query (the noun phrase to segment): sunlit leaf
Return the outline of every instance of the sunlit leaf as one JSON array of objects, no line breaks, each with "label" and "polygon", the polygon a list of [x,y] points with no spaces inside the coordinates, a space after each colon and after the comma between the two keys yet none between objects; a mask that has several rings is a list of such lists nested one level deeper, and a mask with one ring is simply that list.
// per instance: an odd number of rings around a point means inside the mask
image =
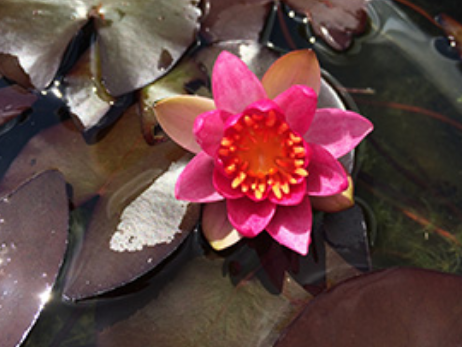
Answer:
[{"label": "sunlit leaf", "polygon": [[[135,347],[140,346],[202,346],[206,347],[233,346],[271,346],[284,326],[299,310],[304,301],[309,300],[310,295],[289,278],[285,278],[282,290],[279,294],[272,294],[254,277],[250,276],[233,284],[233,273],[223,274],[228,271],[226,263],[221,259],[210,260],[201,257],[193,260],[186,264],[172,282],[168,284],[155,299],[128,319],[115,324],[101,334],[98,342],[99,346],[129,345]],[[258,263],[253,262],[254,271],[258,273]]]},{"label": "sunlit leaf", "polygon": [[87,12],[90,6],[81,0],[72,0],[63,2],[53,1],[3,0],[1,5],[0,20],[0,53],[8,54],[17,57],[21,66],[30,77],[32,84],[39,89],[45,88],[52,80],[57,71],[66,48],[72,38],[87,20]]},{"label": "sunlit leaf", "polygon": [[93,19],[97,35],[96,43],[99,49],[99,59],[94,56],[90,57],[101,64],[101,76],[105,86],[114,97],[139,88],[164,74],[194,41],[198,18],[200,14],[197,1],[182,0],[149,2],[140,0],[130,1],[106,0],[102,1],[92,0],[76,0],[61,2],[50,0],[3,0],[0,15],[0,52],[17,57],[21,66],[30,77],[32,84],[39,89],[45,88],[52,80],[57,71],[66,48],[78,31],[89,19]]},{"label": "sunlit leaf", "polygon": [[80,59],[69,73],[65,77],[64,81],[65,85],[65,95],[66,101],[71,113],[77,117],[83,129],[87,129],[97,124],[109,110],[115,100],[107,91],[101,82],[101,75],[100,68],[96,62],[90,59],[91,52],[97,48],[93,45]]},{"label": "sunlit leaf", "polygon": [[462,277],[415,269],[393,269],[361,276],[344,282],[313,300],[307,305],[303,312],[286,330],[275,346],[282,347],[321,346],[325,347],[420,346],[457,346],[462,340],[462,332],[459,328],[462,317]]},{"label": "sunlit leaf", "polygon": [[34,324],[47,301],[65,253],[68,227],[68,200],[65,183],[61,174],[55,171],[49,171],[28,181],[16,190],[0,198],[0,331],[0,345],[6,347],[19,345]]},{"label": "sunlit leaf", "polygon": [[179,63],[176,67],[167,74],[141,90],[139,104],[142,116],[142,128],[146,141],[151,144],[155,144],[164,138],[154,133],[154,129],[158,124],[157,120],[152,107],[155,102],[163,98],[182,94],[201,93],[203,88],[208,85],[208,77],[199,64],[192,60],[188,59]]},{"label": "sunlit leaf", "polygon": [[[153,199],[151,208],[163,204],[165,209],[152,221],[152,225],[145,224],[143,232],[171,232],[175,237],[173,241],[151,247],[147,245],[141,251],[131,252],[119,252],[110,249],[110,241],[117,229],[126,207],[170,167],[171,163],[181,158],[186,152],[170,141],[154,146],[147,145],[142,136],[136,107],[132,107],[110,130],[101,140],[92,145],[88,145],[70,120],[44,131],[32,138],[9,168],[0,184],[0,191],[9,191],[27,178],[50,168],[59,168],[73,189],[72,201],[78,207],[92,198],[99,197],[83,241],[74,261],[67,282],[64,294],[71,298],[81,298],[109,290],[128,282],[152,268],[173,251],[192,228],[197,218],[198,209],[185,209],[181,214],[175,206],[179,202],[172,196],[165,199]],[[159,230],[162,219],[166,219],[181,230]],[[171,186],[165,186],[163,192],[168,194],[173,190]],[[179,212],[171,215],[169,209]]]},{"label": "sunlit leaf", "polygon": [[184,52],[195,40],[195,33],[198,26],[197,21],[200,14],[197,0],[168,0],[152,2],[143,0],[126,1],[112,0],[97,1],[100,5],[95,16],[95,25],[98,32],[97,43],[100,49],[102,79],[106,87],[112,95],[117,96],[143,86],[164,74],[181,56]]},{"label": "sunlit leaf", "polygon": [[365,6],[368,0],[351,0],[347,1],[341,0],[331,0],[327,1],[319,0],[284,0],[288,5],[292,7],[297,11],[304,13],[307,15],[317,36],[321,37],[326,43],[335,49],[340,50],[347,49],[351,44],[354,35],[363,32],[366,26],[367,15],[365,11]]}]

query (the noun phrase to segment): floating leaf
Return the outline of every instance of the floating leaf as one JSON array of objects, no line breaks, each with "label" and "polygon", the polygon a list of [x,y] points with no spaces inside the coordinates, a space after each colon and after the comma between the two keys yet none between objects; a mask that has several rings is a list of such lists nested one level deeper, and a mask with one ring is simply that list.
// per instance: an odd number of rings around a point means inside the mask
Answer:
[{"label": "floating leaf", "polygon": [[[209,260],[201,257],[188,262],[174,280],[168,284],[154,300],[126,320],[119,322],[101,333],[97,346],[129,345],[133,347],[142,346],[202,346],[206,347],[233,346],[271,346],[288,320],[298,312],[299,308],[311,296],[287,276],[280,294],[272,294],[254,277],[250,276],[233,285],[233,274],[222,275],[227,266],[222,259]],[[248,253],[246,259],[251,261],[251,265],[257,273],[259,264]]]},{"label": "floating leaf", "polygon": [[19,345],[25,338],[38,317],[48,299],[53,285],[65,253],[68,227],[68,201],[65,183],[61,174],[55,171],[49,171],[28,181],[16,190],[0,198],[0,331],[0,345],[6,347]]},{"label": "floating leaf", "polygon": [[33,103],[37,100],[37,96],[16,85],[5,87],[0,89],[0,126],[1,126],[12,119],[19,115],[32,106]]},{"label": "floating leaf", "polygon": [[180,62],[176,67],[167,74],[141,90],[139,103],[142,115],[141,119],[143,132],[146,140],[149,144],[155,144],[164,138],[159,136],[152,131],[158,124],[156,117],[152,108],[153,104],[160,99],[181,94],[201,93],[200,87],[208,86],[208,77],[197,63],[190,59]]},{"label": "floating leaf", "polygon": [[271,9],[272,4],[272,0],[249,0],[239,1],[217,0],[209,0],[206,2],[207,13],[205,13],[205,19],[202,23],[201,32],[207,41],[212,43],[233,40],[244,40],[259,41],[261,32],[263,29],[268,15]]},{"label": "floating leaf", "polygon": [[[9,168],[0,184],[0,191],[9,191],[25,179],[50,168],[59,168],[73,189],[72,202],[79,206],[93,198],[98,197],[92,218],[73,264],[66,283],[64,294],[73,299],[95,295],[126,283],[144,273],[155,266],[175,249],[193,227],[198,216],[198,209],[191,208],[183,210],[184,214],[179,213],[173,216],[169,213],[169,209],[178,212],[178,201],[172,196],[152,201],[153,206],[163,205],[163,214],[156,215],[151,225],[144,224],[143,233],[166,231],[157,229],[162,227],[161,220],[167,220],[181,230],[168,230],[176,237],[172,242],[144,248],[136,252],[118,252],[110,249],[110,241],[116,231],[126,207],[170,167],[171,163],[184,156],[185,151],[169,141],[155,146],[148,146],[142,138],[136,107],[131,107],[100,141],[93,145],[88,145],[71,121],[60,124],[44,131],[32,138]],[[172,186],[164,186],[164,193],[172,191]]]},{"label": "floating leaf", "polygon": [[96,46],[92,46],[80,59],[74,66],[72,70],[64,77],[65,89],[65,95],[66,101],[71,113],[77,117],[79,121],[78,123],[84,130],[92,127],[99,123],[99,122],[109,110],[115,101],[115,100],[107,91],[101,82],[101,73],[97,64],[90,58],[92,49],[95,50]]},{"label": "floating leaf", "polygon": [[57,2],[53,0],[3,0],[0,16],[0,52],[17,57],[21,66],[30,77],[32,84],[39,89],[45,88],[52,80],[57,71],[66,48],[79,29],[92,17],[97,33],[96,43],[99,49],[99,57],[91,56],[101,66],[101,76],[105,86],[114,97],[139,88],[164,74],[194,41],[198,18],[200,14],[197,1],[183,0],[150,2],[141,0],[129,1],[107,0],[74,0],[63,2]]},{"label": "floating leaf", "polygon": [[51,82],[57,71],[66,48],[73,37],[87,20],[88,5],[80,0],[73,0],[62,2],[53,1],[3,0],[0,15],[0,53],[8,54],[17,58],[22,69],[29,75],[31,83],[38,89],[43,89]]},{"label": "floating leaf", "polygon": [[93,218],[87,230],[81,250],[73,260],[69,270],[64,288],[64,295],[69,298],[78,299],[96,295],[123,285],[135,279],[150,270],[162,261],[174,250],[179,246],[197,222],[200,210],[198,205],[177,200],[174,196],[174,186],[178,176],[188,161],[189,157],[185,157],[180,161],[171,165],[169,169],[154,181],[152,185],[120,211],[121,200],[125,199],[126,189],[134,188],[129,181],[111,196],[102,197],[95,209]]},{"label": "floating leaf", "polygon": [[283,0],[290,6],[298,11],[306,14],[310,20],[315,33],[325,41],[331,47],[338,50],[345,50],[350,46],[354,35],[362,33],[366,27],[367,15],[365,11],[365,6],[368,0],[351,0],[347,1],[341,0],[330,0],[326,1],[320,0]]},{"label": "floating leaf", "polygon": [[291,324],[275,346],[280,347],[318,346],[329,347],[418,346],[457,346],[462,340],[462,332],[459,327],[462,316],[462,277],[423,270],[413,269],[392,269],[385,271],[363,275],[340,284],[310,302],[299,317]]}]

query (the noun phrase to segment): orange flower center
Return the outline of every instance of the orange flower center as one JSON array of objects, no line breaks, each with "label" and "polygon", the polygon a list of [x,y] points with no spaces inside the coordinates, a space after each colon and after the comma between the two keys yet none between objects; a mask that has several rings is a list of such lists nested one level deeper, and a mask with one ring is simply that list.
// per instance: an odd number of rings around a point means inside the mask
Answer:
[{"label": "orange flower center", "polygon": [[271,190],[278,200],[290,194],[292,186],[301,182],[308,174],[306,168],[307,160],[307,153],[303,139],[292,131],[286,122],[278,118],[273,110],[267,114],[252,114],[242,116],[237,122],[226,129],[218,151],[218,156],[228,177],[232,179],[232,188],[238,189],[257,200],[263,200]]}]

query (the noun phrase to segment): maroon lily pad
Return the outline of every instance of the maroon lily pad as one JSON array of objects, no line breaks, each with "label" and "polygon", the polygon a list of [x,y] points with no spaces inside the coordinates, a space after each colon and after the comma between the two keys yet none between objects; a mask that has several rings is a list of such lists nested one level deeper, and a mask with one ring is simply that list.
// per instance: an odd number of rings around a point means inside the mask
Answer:
[{"label": "maroon lily pad", "polygon": [[139,88],[164,74],[194,41],[200,14],[197,1],[181,0],[156,1],[155,6],[150,2],[139,0],[129,1],[107,0],[74,0],[63,2],[57,2],[53,0],[4,0],[0,14],[0,53],[17,57],[20,65],[29,76],[32,83],[37,89],[43,89],[52,81],[58,69],[65,50],[77,31],[92,18],[98,35],[96,42],[99,52],[101,66],[101,77],[106,87],[114,97]]},{"label": "maroon lily pad", "polygon": [[37,100],[37,96],[18,86],[16,85],[5,87],[0,89],[0,126],[4,124],[19,115],[32,106],[33,103]]},{"label": "maroon lily pad", "polygon": [[208,42],[221,42],[231,40],[251,40],[257,42],[264,27],[268,15],[272,6],[272,0],[249,0],[239,1],[217,0],[210,0],[206,2],[206,9],[205,18],[202,23],[201,30],[202,34]]},{"label": "maroon lily pad", "polygon": [[277,347],[320,346],[328,347],[333,346],[352,347],[407,346],[411,347],[440,346],[458,346],[462,340],[462,331],[459,326],[462,316],[462,277],[418,269],[392,269],[361,276],[348,280],[326,292],[310,302],[301,314],[286,330],[276,345]]},{"label": "maroon lily pad", "polygon": [[92,127],[99,123],[109,110],[115,101],[115,100],[108,92],[101,82],[101,74],[99,66],[96,61],[92,61],[92,57],[97,53],[90,53],[97,48],[93,46],[87,50],[69,73],[64,77],[65,89],[65,94],[66,102],[71,112],[78,120],[77,124],[83,129],[87,129]]},{"label": "maroon lily pad", "polygon": [[16,346],[23,341],[42,310],[49,296],[65,253],[68,227],[68,201],[65,182],[61,174],[55,171],[49,171],[30,180],[14,191],[0,198],[0,331],[0,345],[5,347]]},{"label": "maroon lily pad", "polygon": [[306,14],[309,18],[316,35],[322,38],[331,47],[338,50],[345,50],[350,46],[354,35],[362,33],[366,27],[367,13],[366,15],[365,6],[368,0],[351,0],[347,1],[341,0],[284,0],[287,4],[295,9],[295,10]]},{"label": "maroon lily pad", "polygon": [[[72,262],[65,284],[64,295],[73,299],[82,298],[95,295],[120,286],[138,277],[153,268],[174,250],[192,229],[198,218],[198,209],[192,205],[178,206],[179,202],[174,197],[170,176],[175,177],[177,170],[167,170],[178,166],[172,165],[185,155],[185,151],[170,141],[154,146],[147,145],[142,136],[136,107],[132,107],[117,122],[103,138],[94,145],[88,145],[71,121],[60,124],[43,131],[31,139],[9,168],[0,184],[0,191],[8,191],[19,185],[25,179],[50,168],[59,168],[73,189],[72,202],[78,207],[93,198],[99,197],[80,248]],[[159,244],[149,239],[145,242],[130,244],[130,235],[123,230],[135,226],[143,225],[142,233],[162,234]],[[145,193],[150,185],[154,185],[156,197],[145,199]],[[140,217],[139,224],[133,221]],[[149,217],[145,224],[144,217]]]},{"label": "maroon lily pad", "polygon": [[126,320],[122,320],[102,332],[98,340],[98,346],[128,345],[133,347],[158,346],[271,346],[286,323],[299,311],[299,307],[312,297],[292,280],[286,276],[282,290],[279,294],[271,294],[257,278],[259,264],[252,262],[254,271],[252,275],[233,283],[233,273],[223,274],[227,269],[226,263],[220,258],[211,260],[201,257],[189,261],[175,278],[148,304]]},{"label": "maroon lily pad", "polygon": [[0,15],[0,53],[16,57],[22,69],[29,75],[31,83],[38,89],[43,89],[51,82],[58,69],[65,50],[72,38],[87,20],[88,5],[79,0],[72,0],[63,2],[49,1],[25,1],[3,0]]}]

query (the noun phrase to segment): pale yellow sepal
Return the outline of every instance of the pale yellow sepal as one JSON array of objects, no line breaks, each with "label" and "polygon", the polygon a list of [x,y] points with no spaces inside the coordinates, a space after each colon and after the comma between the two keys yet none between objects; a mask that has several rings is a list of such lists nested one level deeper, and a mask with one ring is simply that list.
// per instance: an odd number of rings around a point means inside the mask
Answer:
[{"label": "pale yellow sepal", "polygon": [[227,248],[238,242],[242,237],[228,220],[225,201],[220,201],[215,203],[209,203],[204,205],[202,219],[202,229],[205,236],[212,248],[219,251]]}]

